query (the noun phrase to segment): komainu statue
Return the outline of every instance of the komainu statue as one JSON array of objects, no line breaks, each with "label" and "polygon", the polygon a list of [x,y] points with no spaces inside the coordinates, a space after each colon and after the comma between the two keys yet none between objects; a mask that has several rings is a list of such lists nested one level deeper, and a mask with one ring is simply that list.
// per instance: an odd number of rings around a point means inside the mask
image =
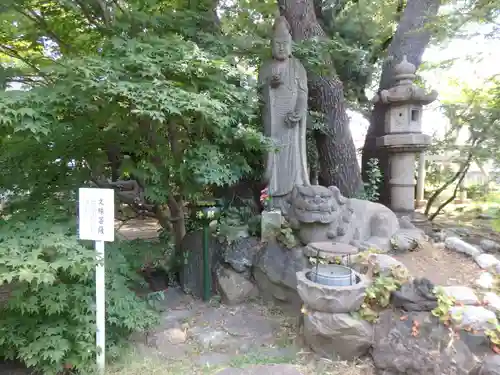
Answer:
[{"label": "komainu statue", "polygon": [[292,41],[289,25],[285,18],[280,16],[275,20],[272,42],[272,54],[273,58],[263,64],[259,71],[258,85],[262,107],[262,118],[264,126],[264,133],[273,140],[275,149],[268,153],[265,161],[266,169],[264,177],[268,186],[273,208],[280,209],[285,215],[288,208],[288,198],[294,185],[309,185],[309,179],[306,154],[306,129],[308,89],[306,70],[299,60],[292,56]]},{"label": "komainu statue", "polygon": [[342,196],[338,188],[334,187],[325,187],[316,185],[310,186],[294,186],[290,199],[290,207],[287,218],[293,228],[298,230],[298,236],[303,243],[331,241],[341,243],[348,243],[361,249],[374,248],[384,251],[390,251],[396,242],[400,251],[410,250],[414,241],[421,241],[425,239],[424,233],[415,227],[407,220],[399,220],[395,214],[388,208],[380,204],[358,199],[349,199]]}]

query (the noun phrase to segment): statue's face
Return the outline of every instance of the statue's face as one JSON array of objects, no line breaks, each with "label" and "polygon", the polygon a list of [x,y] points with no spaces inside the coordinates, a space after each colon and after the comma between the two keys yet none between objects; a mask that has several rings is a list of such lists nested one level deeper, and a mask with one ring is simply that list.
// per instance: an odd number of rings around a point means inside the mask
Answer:
[{"label": "statue's face", "polygon": [[335,199],[333,192],[327,188],[322,186],[295,186],[292,195],[292,206],[295,214],[298,220],[307,223],[319,222],[320,223],[330,223],[338,219],[340,215],[340,209]]},{"label": "statue's face", "polygon": [[292,51],[291,49],[292,45],[291,42],[291,38],[275,38],[272,43],[272,47],[273,57],[278,60],[284,60],[291,56]]}]

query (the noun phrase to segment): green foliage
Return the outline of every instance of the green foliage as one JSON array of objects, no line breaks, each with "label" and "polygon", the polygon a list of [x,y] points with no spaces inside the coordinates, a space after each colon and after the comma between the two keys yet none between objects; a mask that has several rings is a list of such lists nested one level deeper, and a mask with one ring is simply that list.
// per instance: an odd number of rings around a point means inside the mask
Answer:
[{"label": "green foliage", "polygon": [[277,231],[276,236],[276,240],[284,246],[289,249],[293,249],[294,247],[298,246],[299,242],[288,222],[284,221],[281,226],[281,228]]},{"label": "green foliage", "polygon": [[364,182],[364,189],[363,193],[359,194],[357,198],[377,202],[380,195],[379,191],[381,182],[383,176],[380,168],[378,159],[372,158],[368,162],[367,174],[368,180]]},{"label": "green foliage", "polygon": [[235,206],[230,206],[222,212],[217,224],[217,235],[220,236],[229,243],[233,242],[242,236],[249,234],[249,223],[252,223],[254,215],[250,207],[246,206],[237,207]]},{"label": "green foliage", "polygon": [[[32,221],[2,220],[0,227],[0,288],[11,291],[0,306],[0,352],[7,358],[16,359],[49,375],[58,373],[63,367],[69,365],[78,370],[85,371],[92,367],[95,360],[95,310],[94,305],[95,285],[94,281],[95,253],[91,246],[80,244],[74,234],[75,228],[60,224],[55,224],[42,220]],[[118,348],[132,331],[147,329],[156,322],[156,314],[129,289],[133,272],[125,257],[118,251],[107,251],[106,270],[107,349],[112,357]]]},{"label": "green foliage", "polygon": [[368,269],[368,273],[372,278],[372,282],[365,292],[365,298],[361,307],[357,312],[361,318],[370,322],[375,322],[378,318],[379,311],[388,307],[390,303],[391,293],[399,289],[405,283],[409,280],[409,275],[406,270],[398,266],[391,268],[390,271],[382,273],[378,265],[371,260],[370,256],[375,251],[370,251],[362,254],[364,258],[356,259],[362,267],[366,266]]},{"label": "green foliage", "polygon": [[447,295],[442,287],[437,287],[439,288],[435,288],[434,293],[437,298],[438,306],[432,310],[432,314],[437,317],[438,317],[440,321],[446,324],[450,324],[451,317],[450,314],[450,308],[455,305],[455,299]]}]

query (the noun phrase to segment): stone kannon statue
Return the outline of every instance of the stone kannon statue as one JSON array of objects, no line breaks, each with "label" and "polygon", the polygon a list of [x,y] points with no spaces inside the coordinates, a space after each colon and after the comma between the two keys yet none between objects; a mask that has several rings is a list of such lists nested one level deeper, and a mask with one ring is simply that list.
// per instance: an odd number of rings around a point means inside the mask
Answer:
[{"label": "stone kannon statue", "polygon": [[342,196],[338,188],[315,185],[311,186],[295,186],[290,197],[290,207],[287,218],[293,228],[298,230],[298,236],[305,245],[314,242],[332,242],[352,244],[362,250],[374,248],[384,251],[390,251],[396,243],[399,248],[394,250],[404,251],[411,250],[414,241],[420,241],[425,239],[425,234],[405,219],[399,220],[395,214],[388,208],[381,204],[359,199],[349,199]]},{"label": "stone kannon statue", "polygon": [[300,61],[291,55],[292,40],[289,25],[285,18],[280,16],[275,21],[272,42],[272,59],[264,63],[260,68],[258,82],[263,107],[262,114],[265,135],[272,138],[275,146],[273,150],[268,153],[265,162],[266,168],[264,177],[268,186],[272,207],[280,209],[286,214],[288,207],[288,197],[295,185],[309,185],[309,179],[306,154],[306,128],[308,91],[306,71]]}]

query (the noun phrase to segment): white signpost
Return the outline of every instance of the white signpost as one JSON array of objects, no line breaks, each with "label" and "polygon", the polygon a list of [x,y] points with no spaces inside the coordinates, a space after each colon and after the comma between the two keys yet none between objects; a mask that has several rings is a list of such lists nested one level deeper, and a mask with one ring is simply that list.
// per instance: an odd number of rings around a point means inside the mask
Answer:
[{"label": "white signpost", "polygon": [[104,266],[105,246],[105,242],[113,242],[115,229],[114,224],[114,189],[87,188],[79,188],[79,238],[82,240],[91,240],[95,242],[96,255],[99,263],[96,267],[96,337],[97,359],[97,366],[100,372],[104,374],[105,366],[105,270]]}]

